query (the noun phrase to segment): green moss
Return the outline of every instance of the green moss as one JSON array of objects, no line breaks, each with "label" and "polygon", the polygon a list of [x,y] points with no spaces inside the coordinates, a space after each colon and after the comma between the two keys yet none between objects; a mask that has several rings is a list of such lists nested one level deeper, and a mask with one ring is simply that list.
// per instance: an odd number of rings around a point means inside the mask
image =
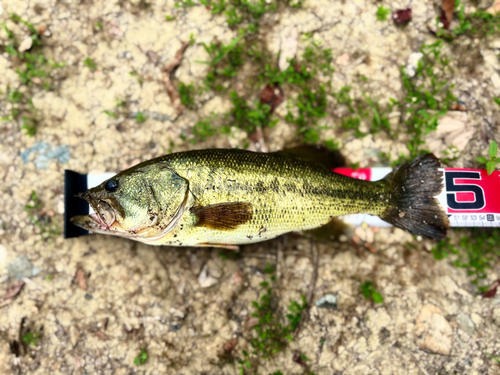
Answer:
[{"label": "green moss", "polygon": [[139,354],[134,360],[134,364],[138,366],[140,365],[144,365],[147,362],[148,358],[148,354],[146,350],[142,349],[141,350]]},{"label": "green moss", "polygon": [[44,214],[41,214],[42,204],[38,197],[36,192],[32,191],[29,199],[24,208],[26,213],[30,220],[32,224],[36,226],[39,229],[43,239],[46,240],[52,238],[61,234],[59,227],[55,222],[53,222],[51,217]]},{"label": "green moss", "polygon": [[377,9],[376,15],[378,20],[382,21],[386,21],[388,16],[391,12],[390,8],[386,8],[382,5],[380,5]]},{"label": "green moss", "polygon": [[241,98],[234,90],[230,92],[230,99],[233,107],[229,114],[231,117],[231,125],[244,130],[249,133],[253,132],[258,128],[263,128],[267,126],[272,127],[278,120],[270,120],[270,106],[266,104],[261,104],[258,100],[251,104]]},{"label": "green moss", "polygon": [[364,282],[366,283],[361,284],[360,288],[361,292],[365,298],[371,300],[375,303],[379,303],[379,304],[383,303],[383,297],[375,288],[372,282],[368,281]]},{"label": "green moss", "polygon": [[500,157],[497,157],[498,149],[497,143],[493,140],[490,144],[488,151],[489,157],[489,159],[486,158],[481,156],[476,159],[478,162],[483,164],[487,167],[486,168],[488,175],[491,175],[495,170],[500,162]]},{"label": "green moss", "polygon": [[141,85],[143,84],[144,80],[143,78],[137,71],[133,70],[134,71],[130,71],[129,74],[130,76],[136,78],[136,79],[140,86]]},{"label": "green moss", "polygon": [[440,241],[431,251],[435,259],[439,260],[448,258],[454,256],[453,265],[460,268],[464,268],[472,279],[472,283],[478,286],[478,291],[483,292],[487,290],[488,286],[484,280],[488,277],[487,273],[491,266],[500,260],[500,233],[498,229],[471,228],[466,230],[460,230],[463,234],[458,243],[448,239]]},{"label": "green moss", "polygon": [[210,69],[203,83],[210,89],[217,91],[223,91],[224,87],[221,82],[228,78],[231,78],[236,76],[240,67],[243,65],[243,56],[244,44],[240,41],[244,38],[242,36],[233,39],[230,43],[226,45],[216,42],[212,42],[208,45],[204,43],[202,44],[209,56],[209,61],[203,62],[202,63],[209,65]]},{"label": "green moss", "polygon": [[97,66],[97,64],[89,57],[84,61],[83,65],[89,69],[89,70],[94,71],[96,70]]},{"label": "green moss", "polygon": [[37,346],[38,341],[40,337],[38,332],[33,332],[35,333],[29,332],[22,336],[22,339],[25,344],[29,346]]},{"label": "green moss", "polygon": [[[457,100],[452,93],[453,85],[448,82],[454,73],[449,66],[450,60],[448,57],[442,55],[442,49],[443,45],[442,41],[438,41],[432,44],[423,45],[420,51],[423,55],[417,66],[415,77],[410,77],[405,71],[404,67],[401,68],[401,75],[406,92],[403,103],[407,109],[406,111],[408,115],[405,121],[407,132],[412,136],[408,145],[412,158],[428,151],[421,148],[424,143],[424,137],[432,131],[436,130],[438,125],[438,119],[442,116],[447,113],[449,107]],[[441,70],[438,74],[435,70],[436,66]]]},{"label": "green moss", "polygon": [[301,91],[294,102],[294,103],[298,109],[298,115],[294,116],[290,110],[284,119],[299,126],[298,133],[303,136],[303,141],[306,143],[310,143],[314,144],[318,143],[320,138],[319,129],[317,121],[322,118],[326,117],[327,113],[326,109],[327,105],[326,92],[325,86],[321,85],[317,90],[313,90],[306,87]]},{"label": "green moss", "polygon": [[211,119],[203,119],[205,120],[198,121],[194,126],[192,131],[193,133],[194,138],[191,139],[191,143],[195,143],[198,141],[204,141],[209,137],[216,135],[218,132],[216,128],[212,125]]},{"label": "green moss", "polygon": [[437,35],[442,38],[448,41],[452,41],[457,37],[464,35],[466,36],[483,37],[498,34],[500,31],[500,14],[494,15],[484,10],[480,9],[470,13],[466,13],[464,6],[460,0],[455,0],[455,11],[456,19],[458,22],[458,26],[451,30],[446,30],[442,27],[440,27],[440,21],[438,17],[435,22],[438,26]]},{"label": "green moss", "polygon": [[[7,42],[0,46],[0,52],[5,52],[10,56],[13,66],[17,66],[16,71],[19,78],[19,87],[12,89],[9,86],[6,99],[13,104],[14,104],[8,113],[3,115],[1,121],[18,121],[26,134],[31,136],[35,134],[39,120],[37,112],[31,100],[34,91],[38,86],[45,90],[52,90],[54,81],[52,72],[56,69],[64,67],[64,64],[58,63],[46,58],[43,53],[41,36],[39,30],[34,25],[15,14],[10,14],[10,21],[15,23],[24,25],[27,30],[28,36],[31,40],[31,46],[27,51],[19,52],[20,43],[18,39],[4,22],[1,26],[7,34]],[[19,91],[20,85],[25,87],[24,94]]]},{"label": "green moss", "polygon": [[182,104],[188,108],[194,108],[195,99],[194,101],[195,88],[193,84],[186,85],[180,81],[178,91],[181,101]]},{"label": "green moss", "polygon": [[240,373],[243,374],[245,370],[253,368],[257,364],[252,364],[251,354],[255,356],[259,359],[268,359],[284,349],[293,339],[293,335],[302,319],[303,314],[307,307],[306,301],[303,295],[300,302],[291,301],[287,308],[286,322],[281,318],[275,305],[276,303],[274,292],[276,280],[273,267],[268,265],[263,272],[268,275],[269,281],[261,282],[262,292],[258,301],[251,302],[255,311],[250,315],[257,320],[257,324],[253,326],[254,335],[250,341],[250,350],[242,350],[243,358],[236,361],[240,364]]},{"label": "green moss", "polygon": [[137,123],[140,124],[144,123],[147,119],[148,117],[142,112],[138,112],[135,118]]}]

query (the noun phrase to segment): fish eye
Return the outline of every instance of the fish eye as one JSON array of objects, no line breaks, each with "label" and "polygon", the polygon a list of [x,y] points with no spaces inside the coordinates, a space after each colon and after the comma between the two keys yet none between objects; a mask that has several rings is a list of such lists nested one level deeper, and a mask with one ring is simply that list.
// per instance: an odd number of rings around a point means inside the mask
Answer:
[{"label": "fish eye", "polygon": [[112,179],[108,181],[107,182],[105,185],[105,190],[109,192],[115,192],[118,188],[118,181],[113,179]]}]

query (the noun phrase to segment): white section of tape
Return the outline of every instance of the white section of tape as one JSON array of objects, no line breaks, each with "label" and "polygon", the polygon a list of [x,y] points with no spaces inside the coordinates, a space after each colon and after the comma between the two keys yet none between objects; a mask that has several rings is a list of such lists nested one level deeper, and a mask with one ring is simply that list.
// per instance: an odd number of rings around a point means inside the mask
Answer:
[{"label": "white section of tape", "polygon": [[[500,215],[497,213],[479,213],[465,214],[450,214],[449,217],[451,227],[500,227]],[[488,220],[488,216],[496,219],[494,220]]]},{"label": "white section of tape", "polygon": [[393,169],[389,167],[383,167],[379,168],[372,168],[371,171],[371,177],[370,181],[377,181],[382,179],[390,173]]},{"label": "white section of tape", "polygon": [[[446,187],[446,185],[441,192],[436,198],[440,203],[445,211],[446,213],[448,208],[446,194],[447,194]],[[443,168],[439,168],[439,170],[443,175],[443,182],[444,180],[444,173],[445,169]]]},{"label": "white section of tape", "polygon": [[364,222],[370,226],[377,227],[391,227],[392,225],[384,221],[376,216],[365,214],[355,214],[351,215],[340,216],[339,218],[348,224],[355,226],[361,226]]}]

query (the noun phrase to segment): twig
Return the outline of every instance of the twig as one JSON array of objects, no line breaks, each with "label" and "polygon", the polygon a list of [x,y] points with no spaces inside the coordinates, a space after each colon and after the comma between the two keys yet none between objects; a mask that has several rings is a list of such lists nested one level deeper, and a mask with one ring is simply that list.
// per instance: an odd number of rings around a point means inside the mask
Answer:
[{"label": "twig", "polygon": [[296,327],[295,332],[297,333],[301,328],[309,316],[310,308],[311,308],[314,295],[315,287],[317,281],[318,271],[318,258],[319,260],[317,246],[315,240],[311,239],[312,264],[313,268],[312,274],[307,293],[306,298],[306,309],[302,312],[302,317],[299,323]]},{"label": "twig", "polygon": [[284,264],[284,260],[283,249],[285,246],[285,239],[286,237],[284,236],[282,241],[278,241],[278,246],[276,256],[276,277],[278,281],[281,279],[282,273],[282,265]]},{"label": "twig", "polygon": [[312,262],[313,268],[312,274],[307,294],[306,299],[307,305],[309,309],[312,304],[312,302],[314,295],[315,288],[317,280],[318,272],[318,252],[317,245],[315,241],[311,239]]},{"label": "twig", "polygon": [[176,110],[178,115],[182,114],[185,108],[186,107],[182,104],[180,96],[178,92],[175,88],[171,80],[171,74],[181,63],[185,49],[189,46],[190,42],[182,42],[182,46],[176,53],[173,61],[164,68],[163,76],[163,80],[166,87],[167,92],[172,102],[172,104]]}]

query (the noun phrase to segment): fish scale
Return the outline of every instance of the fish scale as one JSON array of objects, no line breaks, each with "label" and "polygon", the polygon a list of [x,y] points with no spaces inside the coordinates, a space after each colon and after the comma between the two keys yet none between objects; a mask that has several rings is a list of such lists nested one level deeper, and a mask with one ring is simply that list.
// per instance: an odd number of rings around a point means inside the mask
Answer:
[{"label": "fish scale", "polygon": [[380,204],[379,195],[386,192],[386,186],[379,183],[365,183],[337,174],[332,173],[325,168],[274,153],[261,154],[235,150],[210,150],[171,155],[159,160],[164,161],[181,176],[189,180],[190,188],[200,204],[205,205],[226,202],[251,202],[253,207],[253,215],[250,221],[231,231],[219,231],[195,226],[196,218],[188,214],[181,222],[186,224],[182,230],[179,227],[175,233],[179,235],[165,244],[177,244],[210,243],[240,244],[259,241],[272,238],[287,232],[314,228],[325,224],[334,216],[357,212],[380,213],[387,206]]}]

